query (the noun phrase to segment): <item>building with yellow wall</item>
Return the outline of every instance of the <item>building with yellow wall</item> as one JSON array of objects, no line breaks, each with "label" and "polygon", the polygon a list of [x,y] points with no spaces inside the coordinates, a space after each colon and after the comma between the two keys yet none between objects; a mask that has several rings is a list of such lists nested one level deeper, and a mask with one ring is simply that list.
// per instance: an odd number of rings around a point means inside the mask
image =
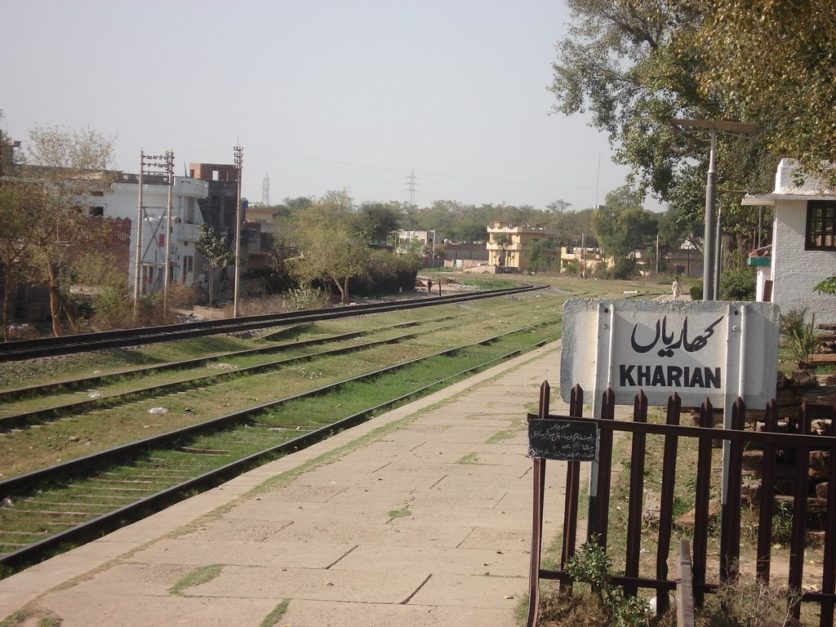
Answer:
[{"label": "building with yellow wall", "polygon": [[[500,268],[508,268],[523,272],[528,270],[534,242],[548,239],[555,236],[556,232],[544,228],[525,225],[516,225],[497,222],[489,226],[487,230],[489,237],[487,244],[488,258],[488,264]],[[555,246],[554,250],[548,249],[546,253],[558,257],[560,252]]]}]

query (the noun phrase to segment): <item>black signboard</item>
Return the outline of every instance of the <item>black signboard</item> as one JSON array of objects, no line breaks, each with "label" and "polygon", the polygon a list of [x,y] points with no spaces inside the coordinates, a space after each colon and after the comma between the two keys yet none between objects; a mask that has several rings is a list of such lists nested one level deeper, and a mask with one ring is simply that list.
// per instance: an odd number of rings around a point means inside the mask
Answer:
[{"label": "black signboard", "polygon": [[595,422],[568,418],[556,418],[542,419],[530,416],[528,420],[529,449],[528,453],[529,457],[573,461],[591,461],[597,459],[597,426]]}]

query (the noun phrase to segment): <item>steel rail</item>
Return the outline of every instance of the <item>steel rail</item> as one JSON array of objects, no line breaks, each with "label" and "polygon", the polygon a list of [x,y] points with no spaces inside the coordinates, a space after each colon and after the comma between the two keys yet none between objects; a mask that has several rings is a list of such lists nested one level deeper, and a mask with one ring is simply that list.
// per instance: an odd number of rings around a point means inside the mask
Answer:
[{"label": "steel rail", "polygon": [[378,327],[373,331],[354,331],[313,338],[271,344],[266,346],[223,352],[190,359],[155,364],[89,376],[61,380],[44,384],[37,384],[16,388],[0,390],[0,401],[13,401],[24,397],[65,392],[105,384],[115,379],[134,378],[139,376],[172,370],[179,370],[200,366],[206,363],[223,359],[276,352],[291,349],[330,343],[361,337],[380,330],[401,328],[448,320],[451,316],[444,316],[423,321],[414,320]]},{"label": "steel rail", "polygon": [[549,286],[526,285],[521,287],[392,302],[355,305],[339,308],[268,314],[230,319],[181,323],[136,329],[129,329],[0,343],[0,361],[22,360],[36,357],[53,356],[103,349],[154,343],[224,333],[233,333],[301,322],[310,322],[369,314],[412,309],[508,295],[543,289]]},{"label": "steel rail", "polygon": [[[333,433],[359,424],[380,411],[406,401],[426,391],[519,354],[523,349],[517,349],[414,389],[397,397],[351,415],[286,442],[256,452],[124,506],[0,557],[0,565],[15,569],[41,560],[67,544],[86,542],[152,513],[183,498],[185,493],[198,489],[206,489],[239,474],[265,460],[294,452],[327,438]],[[0,494],[10,494],[22,489],[30,490],[35,486],[68,474],[77,474],[86,466],[92,465],[94,461],[107,462],[115,457],[150,449],[154,445],[198,433],[197,425],[119,447],[97,454],[0,482]],[[537,323],[481,341],[444,350],[432,355],[410,360],[313,390],[202,423],[202,430],[215,430],[225,422],[242,419],[288,401],[321,393],[355,381],[375,377],[433,357],[442,356],[471,347],[488,343],[505,336],[525,331],[544,323]],[[542,346],[547,341],[543,340],[534,346]]]},{"label": "steel rail", "polygon": [[230,379],[259,373],[297,362],[354,352],[395,343],[412,338],[425,332],[421,330],[386,338],[348,346],[343,346],[280,359],[233,370],[202,375],[177,381],[155,384],[116,394],[71,402],[0,417],[0,433],[15,428],[19,428],[61,417],[72,411],[80,411],[84,412],[101,408],[110,408],[144,398],[170,394],[181,389],[191,389],[198,386],[211,385]]},{"label": "steel rail", "polygon": [[542,321],[475,342],[456,346],[423,356],[413,358],[288,396],[270,401],[228,414],[121,445],[39,470],[0,481],[0,497],[7,496],[15,491],[25,489],[40,481],[45,481],[64,474],[73,473],[90,465],[113,458],[117,458],[160,443],[214,429],[226,424],[244,419],[291,401],[319,395],[347,384],[376,377],[434,357],[445,356],[465,349],[490,343],[507,336],[527,331],[550,322]]}]

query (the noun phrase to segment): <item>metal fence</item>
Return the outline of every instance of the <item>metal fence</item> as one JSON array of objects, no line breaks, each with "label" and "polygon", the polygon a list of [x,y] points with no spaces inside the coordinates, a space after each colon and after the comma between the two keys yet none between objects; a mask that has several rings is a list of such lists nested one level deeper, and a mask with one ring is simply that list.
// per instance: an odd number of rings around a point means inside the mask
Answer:
[{"label": "metal fence", "polygon": [[[798,600],[789,610],[797,620],[802,603],[820,603],[820,627],[833,626],[836,574],[836,428],[833,406],[803,404],[793,433],[778,432],[777,405],[773,400],[766,409],[764,431],[744,430],[746,407],[740,398],[733,406],[732,429],[714,428],[714,409],[707,399],[699,409],[699,426],[680,425],[681,403],[676,393],[668,401],[665,424],[647,423],[648,405],[643,392],[636,396],[632,421],[614,421],[614,395],[610,389],[603,394],[601,419],[583,417],[583,391],[576,385],[571,396],[569,416],[596,422],[599,429],[597,488],[598,503],[589,520],[589,530],[596,533],[602,547],[606,550],[610,505],[610,482],[613,459],[613,433],[619,431],[633,433],[630,452],[628,517],[624,575],[610,576],[611,583],[623,586],[625,593],[635,595],[640,587],[656,590],[658,614],[668,610],[668,593],[677,588],[677,580],[668,577],[668,561],[673,531],[674,481],[677,473],[691,473],[695,481],[693,551],[691,558],[691,581],[694,605],[701,608],[706,593],[714,592],[718,586],[707,582],[710,490],[713,440],[730,441],[728,489],[720,520],[719,583],[738,581],[741,531],[741,492],[744,448],[758,445],[763,451],[762,481],[756,497],[759,507],[757,543],[756,580],[770,584],[772,526],[776,500],[775,479],[776,458],[781,450],[794,450],[795,468],[789,564],[786,587]],[[542,530],[546,459],[534,458],[534,501],[528,625],[537,624],[540,579],[560,580],[562,587],[571,590],[572,580],[565,567],[575,551],[577,539],[580,463],[576,461],[567,462],[562,550],[557,571],[541,568]],[[802,589],[809,490],[808,472],[811,451],[827,451],[827,489],[821,586],[816,590]],[[646,441],[647,434],[664,435],[663,467],[654,576],[641,576],[640,568]],[[677,467],[678,438],[697,438],[698,458],[696,469]],[[550,390],[547,381],[541,386],[539,413],[528,418],[564,418],[548,413]],[[813,418],[830,419],[827,435],[809,435]]]}]

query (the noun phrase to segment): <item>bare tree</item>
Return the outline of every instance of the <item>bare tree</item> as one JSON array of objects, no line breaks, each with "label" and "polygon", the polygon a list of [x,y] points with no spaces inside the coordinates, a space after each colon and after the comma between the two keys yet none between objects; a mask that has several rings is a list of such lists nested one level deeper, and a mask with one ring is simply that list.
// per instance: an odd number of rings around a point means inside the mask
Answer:
[{"label": "bare tree", "polygon": [[91,129],[73,131],[56,126],[48,127],[37,127],[31,131],[28,152],[30,166],[26,171],[27,176],[41,183],[40,202],[37,212],[38,219],[32,229],[29,248],[40,277],[48,285],[53,332],[57,336],[63,334],[61,319],[63,313],[72,332],[78,332],[79,328],[67,295],[67,270],[74,256],[84,249],[88,243],[95,240],[100,223],[90,219],[85,208],[87,199],[93,191],[102,191],[110,186],[113,177],[106,170],[112,158],[113,140]]}]

